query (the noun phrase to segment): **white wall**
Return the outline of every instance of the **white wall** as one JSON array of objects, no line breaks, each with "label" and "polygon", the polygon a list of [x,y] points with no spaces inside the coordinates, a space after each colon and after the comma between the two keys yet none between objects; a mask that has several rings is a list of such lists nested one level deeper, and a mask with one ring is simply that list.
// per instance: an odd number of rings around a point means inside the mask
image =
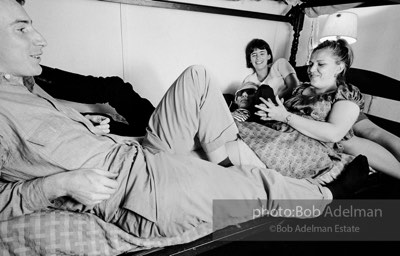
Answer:
[{"label": "white wall", "polygon": [[123,75],[122,48],[120,18],[120,5],[106,2],[91,0],[26,0],[25,8],[32,19],[35,27],[48,40],[48,45],[44,50],[43,60],[42,64],[85,74],[102,75]]},{"label": "white wall", "polygon": [[[195,12],[129,5],[92,0],[28,0],[25,7],[34,21],[35,26],[47,39],[49,44],[44,54],[42,64],[67,70],[76,73],[106,76],[117,75],[132,83],[140,94],[157,104],[166,90],[185,67],[194,64],[202,64],[208,68],[223,91],[233,91],[250,71],[245,66],[244,47],[253,38],[261,38],[269,42],[276,58],[281,57],[288,58],[292,32],[290,25],[286,23]],[[276,1],[271,10],[276,11]]]}]

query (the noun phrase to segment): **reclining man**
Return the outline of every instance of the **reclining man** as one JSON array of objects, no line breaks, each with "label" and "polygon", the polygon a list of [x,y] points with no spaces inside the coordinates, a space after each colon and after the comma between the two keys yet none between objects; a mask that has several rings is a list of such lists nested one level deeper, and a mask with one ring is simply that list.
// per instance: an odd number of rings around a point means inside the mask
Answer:
[{"label": "reclining man", "polygon": [[[225,143],[236,139],[238,131],[222,96],[204,69],[197,66],[191,67],[184,71],[167,92],[150,119],[146,136],[142,145],[125,137],[100,133],[93,124],[76,111],[61,104],[38,87],[32,77],[41,73],[40,57],[47,41],[33,28],[31,20],[21,5],[14,0],[0,0],[0,217],[0,221],[45,209],[53,208],[92,213],[138,237],[172,237],[192,231],[202,225],[212,223],[212,204],[214,199],[332,199],[339,190],[352,190],[358,183],[361,174],[348,171],[346,175],[357,175],[358,179],[351,178],[352,184],[336,183],[328,188],[317,185],[307,180],[298,180],[282,176],[273,170],[250,167],[223,167],[217,164],[227,162]],[[196,146],[198,141],[210,160],[206,161],[191,156],[189,152]],[[239,220],[244,216],[233,216]]]}]

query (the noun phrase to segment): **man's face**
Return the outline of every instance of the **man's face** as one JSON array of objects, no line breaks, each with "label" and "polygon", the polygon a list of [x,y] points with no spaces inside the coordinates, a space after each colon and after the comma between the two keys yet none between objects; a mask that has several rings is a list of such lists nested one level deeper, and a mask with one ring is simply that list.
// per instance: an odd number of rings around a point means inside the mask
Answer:
[{"label": "man's face", "polygon": [[250,89],[245,89],[238,92],[235,99],[235,103],[237,104],[239,108],[248,108],[252,104],[256,90],[254,89],[252,89],[248,88]]},{"label": "man's face", "polygon": [[44,38],[33,28],[31,20],[23,8],[15,0],[0,0],[0,72],[11,74],[15,76],[34,76],[40,74],[42,69],[39,64],[41,60],[42,50],[47,44]]}]

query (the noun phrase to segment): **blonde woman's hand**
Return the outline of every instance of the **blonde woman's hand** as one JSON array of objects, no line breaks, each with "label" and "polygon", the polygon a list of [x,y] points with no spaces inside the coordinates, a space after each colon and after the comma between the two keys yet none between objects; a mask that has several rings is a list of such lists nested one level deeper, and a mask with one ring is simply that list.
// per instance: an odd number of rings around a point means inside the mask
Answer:
[{"label": "blonde woman's hand", "polygon": [[276,121],[285,122],[286,120],[286,116],[291,113],[288,112],[283,104],[284,100],[279,99],[278,95],[277,97],[276,95],[276,101],[279,105],[275,105],[270,99],[266,100],[262,98],[259,99],[263,102],[263,104],[255,105],[260,110],[255,113],[256,115],[260,116],[261,121],[262,120],[269,121],[273,120]]}]

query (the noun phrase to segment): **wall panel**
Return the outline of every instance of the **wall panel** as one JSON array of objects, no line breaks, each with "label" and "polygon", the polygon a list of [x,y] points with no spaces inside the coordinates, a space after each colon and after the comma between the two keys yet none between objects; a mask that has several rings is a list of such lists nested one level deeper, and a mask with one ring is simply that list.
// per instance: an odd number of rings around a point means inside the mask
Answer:
[{"label": "wall panel", "polygon": [[35,28],[48,40],[48,45],[44,50],[43,60],[42,64],[84,74],[103,75],[114,75],[123,76],[123,70],[121,32],[120,4],[91,0],[30,0],[26,1],[25,8],[33,20]]}]

